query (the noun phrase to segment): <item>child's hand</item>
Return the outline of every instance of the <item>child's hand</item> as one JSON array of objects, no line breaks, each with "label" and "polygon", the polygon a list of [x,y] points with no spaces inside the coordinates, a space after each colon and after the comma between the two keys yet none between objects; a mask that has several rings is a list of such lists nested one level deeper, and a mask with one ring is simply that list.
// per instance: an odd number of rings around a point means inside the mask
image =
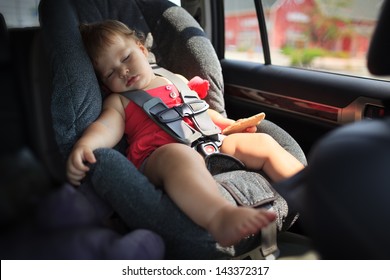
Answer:
[{"label": "child's hand", "polygon": [[253,133],[257,132],[257,126],[253,125],[255,126],[250,126],[244,129],[242,132],[249,133]]},{"label": "child's hand", "polygon": [[223,133],[223,134],[228,135],[228,134],[237,133],[253,133],[257,132],[257,126],[255,125],[245,124],[245,123],[247,119],[238,119],[238,120],[228,127],[227,127],[226,131],[224,128]]},{"label": "child's hand", "polygon": [[86,174],[89,170],[89,167],[85,163],[95,163],[96,159],[93,153],[92,149],[86,146],[76,146],[72,151],[67,161],[66,167],[67,169],[67,177],[70,183],[77,186],[80,185],[80,181],[84,178]]},{"label": "child's hand", "polygon": [[225,128],[222,132],[224,135],[228,135],[234,133],[245,132],[250,133],[254,133],[258,130],[256,126],[265,118],[265,114],[264,113],[260,113],[258,114],[248,118],[237,120],[236,122],[229,126]]}]

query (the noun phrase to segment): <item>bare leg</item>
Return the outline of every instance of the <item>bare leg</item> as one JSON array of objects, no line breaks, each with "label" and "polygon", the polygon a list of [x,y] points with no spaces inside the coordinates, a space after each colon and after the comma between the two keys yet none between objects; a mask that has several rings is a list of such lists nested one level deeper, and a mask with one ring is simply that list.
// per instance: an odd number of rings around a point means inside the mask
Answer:
[{"label": "bare leg", "polygon": [[287,178],[293,175],[305,167],[299,161],[276,142],[272,137],[267,134],[261,133],[237,133],[227,136],[224,140],[221,148],[221,152],[234,156],[242,161],[248,168],[256,170],[262,170],[274,181],[279,181]]},{"label": "bare leg", "polygon": [[218,243],[223,246],[228,246],[232,245],[248,235],[256,233],[275,219],[275,213],[255,209],[247,207],[238,207],[230,203],[221,196],[218,190],[216,183],[206,167],[203,158],[195,151],[189,147],[182,144],[169,144],[157,149],[148,159],[146,163],[144,173],[152,183],[159,186],[163,186],[170,197],[178,206],[183,211],[196,223],[210,232]]}]

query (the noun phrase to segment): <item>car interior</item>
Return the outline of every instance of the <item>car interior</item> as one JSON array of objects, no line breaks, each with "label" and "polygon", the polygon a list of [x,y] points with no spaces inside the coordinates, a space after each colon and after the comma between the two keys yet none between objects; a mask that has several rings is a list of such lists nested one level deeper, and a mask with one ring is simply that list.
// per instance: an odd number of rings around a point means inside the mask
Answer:
[{"label": "car interior", "polygon": [[[193,0],[181,1],[181,7],[168,0],[40,0],[38,9],[39,27],[8,27],[5,14],[1,15],[0,65],[3,99],[0,106],[2,133],[0,149],[0,202],[1,215],[0,254],[3,259],[300,259],[387,258],[389,253],[365,250],[356,255],[358,242],[366,242],[369,237],[351,238],[359,228],[350,231],[345,228],[337,242],[330,242],[327,229],[332,227],[332,220],[323,222],[316,220],[326,214],[325,208],[341,203],[343,195],[335,191],[329,195],[341,198],[326,204],[315,204],[314,194],[306,190],[319,181],[335,187],[345,173],[347,186],[351,175],[357,181],[366,182],[347,166],[337,152],[333,161],[339,162],[337,176],[327,165],[321,166],[315,164],[324,162],[321,153],[333,154],[321,144],[332,133],[356,124],[381,121],[388,113],[387,101],[389,82],[383,79],[374,79],[274,65],[267,47],[269,43],[264,8],[269,1],[253,1],[259,23],[265,63],[226,58],[224,7],[229,1],[218,0],[212,1]],[[113,149],[99,149],[94,152],[98,161],[81,187],[76,189],[67,182],[65,174],[65,160],[75,142],[85,129],[100,113],[104,94],[100,88],[91,63],[83,47],[78,27],[81,22],[96,22],[104,19],[117,19],[147,35],[146,43],[153,54],[150,61],[186,77],[200,76],[210,81],[210,90],[206,100],[212,108],[234,119],[244,118],[264,111],[266,118],[258,127],[258,131],[269,134],[308,167],[303,172],[279,185],[275,185],[263,174],[242,170],[224,157],[211,158],[209,165],[224,197],[233,203],[251,205],[256,204],[265,191],[271,190],[272,201],[260,202],[260,206],[278,210],[278,221],[270,230],[251,236],[234,246],[221,247],[202,229],[189,220],[172,202],[163,191],[152,185],[124,156],[125,144],[121,143]],[[389,75],[386,33],[390,1],[384,2],[367,59],[368,70],[375,75]],[[344,255],[332,249],[350,242]],[[289,190],[295,188],[304,189],[304,194]],[[370,162],[371,169],[383,162]],[[359,130],[364,133],[368,129],[365,125]],[[161,219],[158,224],[150,216]],[[306,215],[312,211],[319,216]],[[341,233],[332,229],[334,235]]]}]

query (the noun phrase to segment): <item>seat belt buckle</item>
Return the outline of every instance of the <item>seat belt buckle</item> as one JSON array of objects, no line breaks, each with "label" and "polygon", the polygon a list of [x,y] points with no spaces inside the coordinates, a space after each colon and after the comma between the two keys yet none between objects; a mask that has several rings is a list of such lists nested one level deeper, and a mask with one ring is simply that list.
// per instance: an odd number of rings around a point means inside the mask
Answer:
[{"label": "seat belt buckle", "polygon": [[[262,228],[261,233],[261,250],[260,248],[261,253],[266,260],[272,260],[276,259],[279,255],[280,252],[277,245],[277,225],[275,221],[274,221],[264,228]],[[270,207],[269,210],[273,210],[273,207]]]},{"label": "seat belt buckle", "polygon": [[219,151],[219,149],[216,143],[212,142],[203,142],[196,145],[195,148],[199,153],[205,157],[211,154],[218,153]]}]

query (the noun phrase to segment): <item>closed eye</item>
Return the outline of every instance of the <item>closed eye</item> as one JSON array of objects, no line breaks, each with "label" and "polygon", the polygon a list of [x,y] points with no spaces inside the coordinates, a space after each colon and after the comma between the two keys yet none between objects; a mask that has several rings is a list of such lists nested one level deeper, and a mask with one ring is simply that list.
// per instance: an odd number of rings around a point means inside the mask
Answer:
[{"label": "closed eye", "polygon": [[108,79],[113,75],[114,71],[112,71],[106,75],[106,79]]}]

